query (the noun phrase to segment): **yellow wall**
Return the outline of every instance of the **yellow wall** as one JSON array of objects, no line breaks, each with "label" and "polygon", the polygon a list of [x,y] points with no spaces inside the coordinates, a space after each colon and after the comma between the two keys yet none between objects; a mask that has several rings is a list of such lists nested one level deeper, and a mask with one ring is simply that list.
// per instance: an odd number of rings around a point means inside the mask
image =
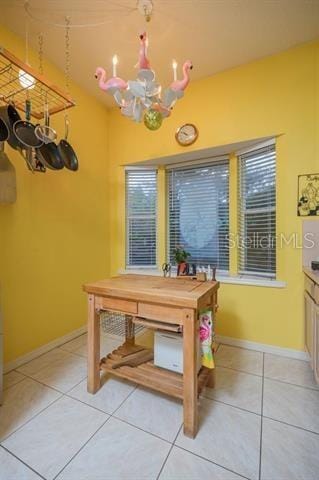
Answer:
[{"label": "yellow wall", "polygon": [[[151,132],[121,116],[117,109],[108,114],[103,106],[76,85],[72,84],[72,93],[79,105],[70,111],[71,129],[70,139],[79,155],[80,169],[78,173],[63,171],[32,175],[16,152],[7,147],[7,153],[16,167],[18,198],[14,205],[0,206],[0,289],[1,307],[4,315],[5,345],[5,360],[9,361],[83,325],[86,318],[86,299],[80,288],[84,282],[105,277],[124,267],[125,256],[124,205],[124,174],[122,164],[185,151],[175,143],[174,134],[176,128],[186,121],[195,123],[199,129],[199,140],[188,151],[281,133],[277,143],[278,160],[277,175],[277,230],[284,233],[301,232],[301,219],[296,216],[297,174],[319,171],[319,43],[312,43],[193,83],[159,131]],[[287,281],[287,288],[279,289],[222,284],[220,294],[219,334],[298,349],[303,348],[301,251],[288,247],[278,251],[278,279]],[[160,200],[159,230],[160,234],[159,262],[165,258],[165,232],[164,171],[159,174]],[[0,43],[19,56],[24,56],[23,42],[0,26]],[[46,64],[46,74],[59,84],[63,84],[63,75],[52,66]],[[52,118],[53,125],[63,134],[63,114]],[[231,210],[232,228],[236,228],[236,213]],[[236,198],[235,181],[230,187],[232,199]],[[236,257],[232,254],[232,270],[236,269]],[[233,157],[231,170],[236,171],[236,161]],[[36,58],[31,55],[31,63],[37,64]]]},{"label": "yellow wall", "polygon": [[[81,287],[84,282],[108,276],[108,247],[107,158],[108,115],[105,108],[76,85],[72,83],[71,90],[78,106],[69,111],[71,125],[70,140],[78,154],[80,167],[77,173],[65,170],[32,175],[27,169],[22,158],[7,146],[6,151],[15,167],[17,176],[17,202],[12,205],[0,205],[0,269],[1,307],[4,319],[5,361],[9,361],[84,325],[86,320],[86,299]],[[23,43],[0,26],[0,43],[19,57],[24,55]],[[63,74],[53,67],[46,64],[45,74],[62,87],[64,82]],[[53,126],[63,135],[63,113],[51,118]],[[38,65],[37,58],[31,55],[31,63]]]},{"label": "yellow wall", "polygon": [[[110,271],[114,275],[119,268],[123,268],[125,259],[124,202],[124,174],[122,164],[186,151],[175,142],[174,135],[176,128],[186,122],[195,123],[199,129],[199,140],[187,150],[194,150],[276,134],[284,134],[277,139],[277,233],[290,234],[296,232],[300,237],[302,221],[296,216],[297,174],[317,172],[319,168],[319,99],[319,42],[300,46],[279,54],[216,75],[191,84],[184,97],[175,108],[171,117],[164,122],[160,130],[155,132],[148,131],[143,125],[137,125],[125,118],[116,109],[110,113],[109,175],[110,185],[108,201],[110,207]],[[290,247],[278,248],[277,271],[279,280],[287,281],[287,287],[282,289],[222,284],[220,292],[220,309],[218,334],[290,348],[303,349],[303,284],[301,250]],[[162,205],[159,222],[162,232],[164,223]],[[163,260],[164,247],[162,238],[159,262]],[[235,197],[235,181],[230,194]],[[234,157],[230,168],[236,169]],[[231,217],[236,220],[235,211],[231,210]],[[161,199],[163,191],[161,186],[159,194]]]}]

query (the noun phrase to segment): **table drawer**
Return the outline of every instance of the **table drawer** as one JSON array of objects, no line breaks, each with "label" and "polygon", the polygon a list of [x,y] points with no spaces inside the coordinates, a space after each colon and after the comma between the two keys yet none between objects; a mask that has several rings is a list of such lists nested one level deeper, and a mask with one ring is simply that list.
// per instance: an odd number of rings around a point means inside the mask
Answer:
[{"label": "table drawer", "polygon": [[138,316],[153,320],[157,320],[162,322],[176,324],[183,324],[183,314],[181,309],[177,308],[159,305],[143,303],[138,303]]},{"label": "table drawer", "polygon": [[97,307],[103,310],[110,310],[119,311],[125,313],[137,314],[137,302],[129,300],[122,299],[111,297],[100,297],[97,302]]}]

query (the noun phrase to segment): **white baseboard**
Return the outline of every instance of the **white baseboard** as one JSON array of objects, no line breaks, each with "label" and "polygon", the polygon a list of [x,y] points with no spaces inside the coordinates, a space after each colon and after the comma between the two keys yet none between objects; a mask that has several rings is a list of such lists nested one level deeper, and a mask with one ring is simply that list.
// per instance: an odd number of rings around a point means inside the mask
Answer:
[{"label": "white baseboard", "polygon": [[6,373],[17,368],[26,363],[53,349],[62,345],[67,342],[72,340],[77,337],[87,332],[87,328],[88,327],[84,326],[71,332],[48,343],[36,349],[31,351],[24,355],[17,358],[11,362],[7,362],[4,366],[4,373]]},{"label": "white baseboard", "polygon": [[266,353],[274,354],[295,359],[309,361],[309,356],[307,352],[303,351],[285,348],[267,344],[263,344],[246,340],[243,340],[225,336],[216,335],[216,342],[224,344],[234,346]]}]

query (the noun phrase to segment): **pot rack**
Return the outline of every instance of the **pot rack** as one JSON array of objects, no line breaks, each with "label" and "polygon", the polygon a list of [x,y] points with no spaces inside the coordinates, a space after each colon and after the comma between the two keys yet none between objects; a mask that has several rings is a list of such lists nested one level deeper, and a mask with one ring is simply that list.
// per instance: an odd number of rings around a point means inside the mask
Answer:
[{"label": "pot rack", "polygon": [[[0,102],[7,104],[11,103],[20,111],[25,112],[25,101],[27,97],[31,102],[32,108],[31,115],[39,121],[44,117],[44,102],[48,105],[50,116],[75,106],[75,102],[68,94],[48,80],[47,78],[38,72],[29,65],[16,57],[3,47],[0,47]],[[27,86],[23,87],[20,82],[21,76],[21,70],[35,79],[35,85],[32,89]]]}]

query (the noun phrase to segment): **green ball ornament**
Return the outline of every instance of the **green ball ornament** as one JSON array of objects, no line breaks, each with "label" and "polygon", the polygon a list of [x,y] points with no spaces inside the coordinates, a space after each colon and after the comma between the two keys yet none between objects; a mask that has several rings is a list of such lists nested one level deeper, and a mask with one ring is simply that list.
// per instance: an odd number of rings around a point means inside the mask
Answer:
[{"label": "green ball ornament", "polygon": [[162,124],[163,118],[162,114],[158,111],[153,109],[149,109],[144,115],[144,125],[149,129],[153,131],[159,129]]}]

